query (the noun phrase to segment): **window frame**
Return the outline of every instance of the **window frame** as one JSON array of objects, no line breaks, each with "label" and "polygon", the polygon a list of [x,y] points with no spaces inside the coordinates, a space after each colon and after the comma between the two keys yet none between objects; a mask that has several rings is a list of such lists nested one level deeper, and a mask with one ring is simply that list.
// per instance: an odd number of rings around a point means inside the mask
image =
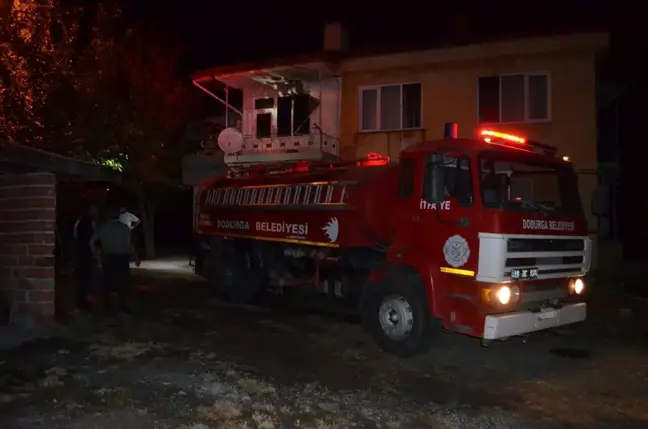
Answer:
[{"label": "window frame", "polygon": [[564,188],[560,190],[562,199],[562,192],[568,192],[565,201],[576,202],[574,210],[560,211],[555,215],[564,216],[572,216],[576,217],[584,215],[586,211],[582,203],[583,201],[578,191],[579,189],[578,173],[572,168],[556,160],[547,161],[534,157],[522,161],[516,157],[516,153],[510,153],[493,150],[486,150],[478,154],[476,162],[478,170],[477,175],[479,187],[479,194],[481,201],[481,207],[488,210],[496,210],[502,212],[507,212],[530,213],[530,210],[516,209],[505,209],[500,206],[485,204],[483,178],[483,160],[489,157],[494,158],[504,159],[513,163],[527,163],[534,166],[550,168],[557,174],[558,183],[565,178],[564,174],[568,175],[567,179],[575,179],[575,182],[571,188]]},{"label": "window frame", "polygon": [[[475,195],[473,178],[473,170],[472,159],[468,154],[462,153],[460,154],[449,154],[443,155],[455,159],[457,164],[455,168],[457,169],[461,169],[461,161],[466,159],[467,163],[467,168],[469,175],[469,181],[468,179],[470,198],[470,202],[460,201],[457,197],[452,197],[457,203],[460,207],[472,207],[474,204]],[[452,185],[454,193],[456,192],[457,184],[457,175],[456,173]],[[448,176],[444,176],[444,186],[447,186],[446,180]]]},{"label": "window frame", "polygon": [[[517,124],[552,123],[552,79],[551,72],[547,70],[537,70],[537,71],[491,74],[481,75],[477,77],[476,84],[476,96],[477,94],[476,112],[477,122],[481,124],[491,124],[496,125]],[[520,76],[524,76],[524,120],[520,121],[502,121],[502,86],[501,81],[502,77],[513,76]],[[498,112],[499,120],[496,122],[480,122],[480,80],[484,78],[493,78],[498,77]],[[545,76],[547,80],[547,117],[544,119],[529,119],[529,76]]]},{"label": "window frame", "polygon": [[[468,164],[470,193],[470,202],[465,202],[459,201],[456,197],[452,197],[460,207],[473,207],[475,204],[475,195],[474,168],[473,161],[470,155],[463,153],[450,154],[441,152],[433,152],[427,156],[424,168],[424,175],[423,184],[421,190],[421,198],[428,203],[430,203],[429,197],[433,186],[433,182],[438,179],[432,175],[432,162],[435,156],[440,156],[443,158],[454,158],[457,162],[457,168],[460,168],[460,160],[465,159]],[[456,174],[453,185],[456,191]],[[444,187],[446,177],[444,175]]]},{"label": "window frame", "polygon": [[[423,129],[423,84],[419,81],[412,81],[410,82],[404,82],[374,85],[359,86],[357,98],[358,102],[358,131],[363,133],[380,132],[407,131]],[[400,128],[392,129],[381,129],[381,120],[380,116],[381,100],[381,89],[384,87],[390,87],[393,86],[400,86]],[[409,128],[403,128],[402,124],[403,122],[403,86],[407,85],[420,85],[420,126]],[[377,125],[376,129],[364,129],[362,121],[364,112],[363,97],[363,93],[369,90],[376,90],[376,121]]]}]

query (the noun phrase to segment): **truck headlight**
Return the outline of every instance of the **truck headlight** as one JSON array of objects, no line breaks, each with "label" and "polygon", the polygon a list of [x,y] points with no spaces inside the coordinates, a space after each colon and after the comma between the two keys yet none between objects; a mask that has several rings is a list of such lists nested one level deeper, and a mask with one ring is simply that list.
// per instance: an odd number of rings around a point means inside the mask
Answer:
[{"label": "truck headlight", "polygon": [[482,298],[484,301],[499,305],[505,306],[519,302],[520,291],[518,286],[512,285],[497,285],[482,289]]},{"label": "truck headlight", "polygon": [[506,286],[501,286],[503,287],[498,288],[496,292],[496,297],[500,304],[506,305],[510,303],[512,296],[512,292],[510,287]]},{"label": "truck headlight", "polygon": [[585,285],[584,281],[580,278],[571,281],[570,286],[570,292],[573,294],[579,295],[583,294],[583,293],[585,289]]}]

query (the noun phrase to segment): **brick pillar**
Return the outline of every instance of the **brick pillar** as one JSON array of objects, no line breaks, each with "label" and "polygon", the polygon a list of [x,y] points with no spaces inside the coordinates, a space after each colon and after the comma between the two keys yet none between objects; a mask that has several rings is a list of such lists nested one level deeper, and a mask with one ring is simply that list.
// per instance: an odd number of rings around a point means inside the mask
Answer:
[{"label": "brick pillar", "polygon": [[55,298],[55,279],[54,256],[56,213],[56,180],[54,174],[44,173],[29,173],[25,174],[8,174],[0,175],[0,295],[6,306],[14,306],[14,324],[50,323],[54,321]]}]

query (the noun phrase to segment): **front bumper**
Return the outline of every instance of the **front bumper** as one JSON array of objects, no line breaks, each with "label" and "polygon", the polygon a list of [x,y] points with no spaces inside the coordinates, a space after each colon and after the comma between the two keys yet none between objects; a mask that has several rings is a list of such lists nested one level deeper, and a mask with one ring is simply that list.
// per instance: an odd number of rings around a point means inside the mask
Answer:
[{"label": "front bumper", "polygon": [[483,338],[489,340],[511,337],[546,329],[584,321],[586,318],[586,303],[578,303],[566,305],[559,309],[548,309],[538,312],[533,312],[525,311],[486,316],[485,321]]}]

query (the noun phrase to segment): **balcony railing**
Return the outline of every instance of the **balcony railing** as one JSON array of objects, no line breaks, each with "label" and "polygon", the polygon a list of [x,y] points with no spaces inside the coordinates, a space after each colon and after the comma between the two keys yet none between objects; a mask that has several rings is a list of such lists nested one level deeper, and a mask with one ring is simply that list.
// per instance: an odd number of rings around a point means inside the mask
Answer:
[{"label": "balcony railing", "polygon": [[313,133],[307,135],[280,137],[258,138],[250,136],[244,136],[244,147],[238,153],[226,153],[224,159],[227,164],[236,163],[294,160],[306,159],[313,160],[327,158],[337,158],[339,151],[339,139],[322,133]]}]

